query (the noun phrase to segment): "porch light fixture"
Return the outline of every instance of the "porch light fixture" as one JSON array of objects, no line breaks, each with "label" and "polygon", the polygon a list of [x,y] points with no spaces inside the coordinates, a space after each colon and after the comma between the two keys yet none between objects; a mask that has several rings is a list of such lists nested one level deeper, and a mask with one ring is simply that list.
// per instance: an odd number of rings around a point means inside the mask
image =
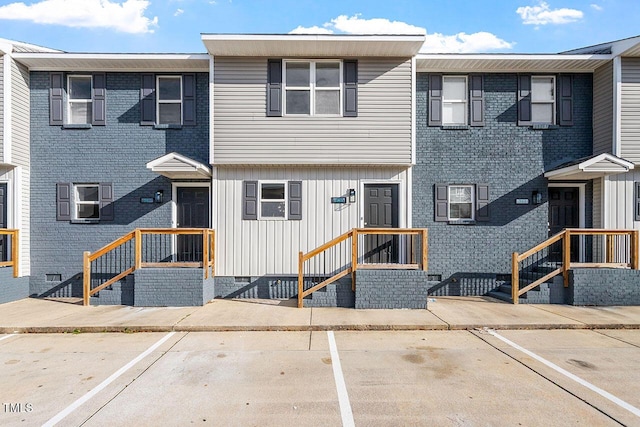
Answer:
[{"label": "porch light fixture", "polygon": [[349,203],[355,203],[356,201],[356,193],[355,189],[349,189],[348,192],[348,197]]},{"label": "porch light fixture", "polygon": [[163,201],[163,190],[159,190],[155,192],[154,199],[155,203],[162,203]]},{"label": "porch light fixture", "polygon": [[541,204],[542,200],[542,193],[537,190],[533,190],[532,193],[531,197],[532,199],[532,204],[537,205]]}]

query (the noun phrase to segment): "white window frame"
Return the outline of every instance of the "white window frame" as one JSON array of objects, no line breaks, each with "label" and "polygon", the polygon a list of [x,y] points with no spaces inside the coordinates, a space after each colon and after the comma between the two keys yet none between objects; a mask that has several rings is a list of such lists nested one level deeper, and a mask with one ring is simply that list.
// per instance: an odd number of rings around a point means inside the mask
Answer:
[{"label": "white window frame", "polygon": [[[288,219],[288,202],[289,198],[288,189],[288,181],[278,180],[266,180],[262,181],[258,181],[258,195],[257,199],[258,205],[258,220],[273,220],[280,221]],[[264,217],[262,214],[262,202],[284,202],[284,215],[280,217]],[[276,184],[284,186],[284,199],[262,199],[262,186],[265,184]]]},{"label": "white window frame", "polygon": [[[157,75],[156,78],[156,123],[160,125],[183,125],[184,116],[184,110],[183,106],[184,98],[184,92],[182,76],[180,75]],[[160,79],[174,79],[179,80],[180,86],[180,100],[160,100]],[[180,104],[180,123],[160,123],[160,104]]]},{"label": "white window frame", "polygon": [[[73,215],[72,219],[75,221],[85,221],[89,222],[94,221],[100,221],[100,183],[73,183]],[[78,217],[78,207],[81,205],[98,205],[98,218],[82,218]],[[98,191],[98,201],[81,201],[79,193],[77,188],[86,188],[89,187],[96,187]]]},{"label": "white window frame", "polygon": [[[557,97],[556,76],[550,75],[532,75],[530,84],[531,86],[531,107],[532,123],[537,124],[547,124],[552,125],[556,124],[556,103]],[[533,81],[536,79],[551,79],[552,83],[553,93],[553,97],[552,101],[534,101],[534,96]],[[552,117],[551,122],[537,122],[533,121],[533,104],[551,104],[552,108]]]},{"label": "white window frame", "polygon": [[[72,122],[71,105],[72,103],[81,104],[93,104],[93,76],[91,75],[77,74],[67,75],[67,97],[66,108],[67,106],[66,124],[91,124],[92,120],[90,118],[88,122],[76,123]],[[75,78],[89,78],[91,87],[90,93],[90,97],[87,99],[71,99],[71,80]],[[92,111],[92,105],[89,106],[90,110]]]},{"label": "white window frame", "polygon": [[[468,84],[468,76],[464,75],[442,75],[442,105],[441,110],[442,118],[442,126],[463,126],[468,124],[468,109],[469,111],[468,102],[469,93]],[[445,84],[445,80],[448,78],[455,78],[457,79],[464,78],[464,99],[447,99],[446,95],[446,91],[444,90]],[[445,104],[464,104],[464,117],[463,121],[459,123],[455,122],[446,122],[444,119],[444,115],[443,113]]]},{"label": "white window frame", "polygon": [[[447,186],[447,217],[449,221],[474,221],[475,219],[476,204],[475,195],[475,185],[471,184],[451,184]],[[467,187],[471,189],[471,218],[455,218],[451,217],[451,204],[452,206],[451,197],[451,189],[454,187]]]},{"label": "white window frame", "polygon": [[[341,117],[343,114],[343,88],[344,84],[343,77],[343,61],[334,59],[328,60],[287,59],[283,60],[282,74],[283,92],[283,115],[291,117],[308,117],[312,116],[327,117]],[[287,90],[308,90],[310,93],[310,105],[309,114],[286,113],[287,109],[286,106]],[[286,78],[287,63],[309,63],[310,83],[309,87],[291,86],[287,86]],[[316,87],[316,65],[319,63],[331,63],[339,65],[339,82],[338,87]],[[316,92],[323,91],[335,91],[337,90],[339,94],[339,111],[335,114],[317,114],[315,111]]]}]

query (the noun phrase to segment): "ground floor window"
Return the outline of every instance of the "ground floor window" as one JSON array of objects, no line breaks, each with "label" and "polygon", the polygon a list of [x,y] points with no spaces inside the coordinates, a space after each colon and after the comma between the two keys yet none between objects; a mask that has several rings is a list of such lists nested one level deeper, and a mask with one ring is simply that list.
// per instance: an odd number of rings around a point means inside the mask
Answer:
[{"label": "ground floor window", "polygon": [[283,182],[261,182],[259,191],[260,197],[260,218],[267,219],[286,218],[286,204],[287,197],[286,184]]},{"label": "ground floor window", "polygon": [[75,211],[74,219],[83,220],[87,220],[91,219],[100,220],[99,184],[74,184],[74,202],[75,206],[74,213]]},{"label": "ground floor window", "polygon": [[449,203],[448,218],[451,220],[474,220],[474,186],[470,185],[452,185],[448,187],[448,199]]}]

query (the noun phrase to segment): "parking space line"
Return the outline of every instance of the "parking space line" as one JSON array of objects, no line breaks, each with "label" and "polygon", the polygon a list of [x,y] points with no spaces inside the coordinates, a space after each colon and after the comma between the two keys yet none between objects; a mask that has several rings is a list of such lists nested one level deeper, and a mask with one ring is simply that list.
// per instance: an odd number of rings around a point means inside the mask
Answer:
[{"label": "parking space line", "polygon": [[0,341],[1,341],[8,338],[15,336],[15,334],[10,334],[8,335],[0,336]]},{"label": "parking space line", "polygon": [[493,330],[488,330],[487,332],[510,346],[522,352],[543,364],[589,389],[639,417],[640,417],[640,410],[632,405],[620,399],[615,396],[560,367],[515,343],[497,333]]},{"label": "parking space line", "polygon": [[42,427],[48,427],[53,426],[59,422],[106,387],[132,367],[155,350],[175,334],[175,332],[170,332],[146,350],[117,371],[101,383],[85,394],[45,423]]},{"label": "parking space line", "polygon": [[333,371],[337,390],[341,415],[343,426],[351,427],[355,425],[348,395],[337,348],[333,331],[327,331],[329,345]]}]

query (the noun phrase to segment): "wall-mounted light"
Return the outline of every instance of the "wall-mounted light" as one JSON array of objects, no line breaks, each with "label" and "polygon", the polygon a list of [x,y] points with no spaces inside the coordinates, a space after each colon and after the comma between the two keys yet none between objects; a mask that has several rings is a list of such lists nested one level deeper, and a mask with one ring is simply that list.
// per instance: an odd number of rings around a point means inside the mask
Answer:
[{"label": "wall-mounted light", "polygon": [[536,205],[541,204],[542,200],[542,193],[537,190],[533,190],[532,193],[531,197],[532,199],[532,204]]},{"label": "wall-mounted light", "polygon": [[155,203],[162,203],[163,201],[163,190],[159,190],[155,192],[154,199]]},{"label": "wall-mounted light", "polygon": [[355,203],[356,201],[356,193],[355,189],[349,189],[348,192],[349,203]]}]

